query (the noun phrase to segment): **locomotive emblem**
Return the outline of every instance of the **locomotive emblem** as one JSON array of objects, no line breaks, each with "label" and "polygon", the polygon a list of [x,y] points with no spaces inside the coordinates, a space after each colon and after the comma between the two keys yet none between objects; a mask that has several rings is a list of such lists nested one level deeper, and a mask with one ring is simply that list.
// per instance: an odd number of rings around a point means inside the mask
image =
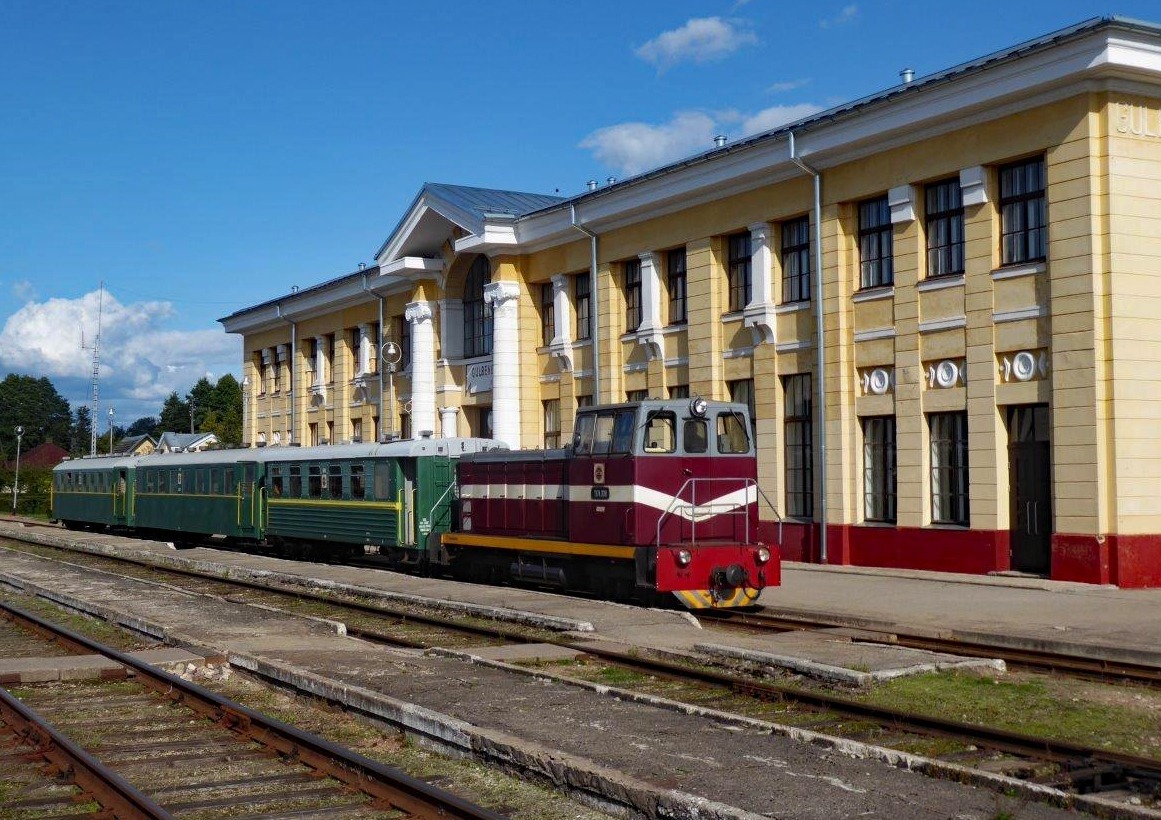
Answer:
[{"label": "locomotive emblem", "polygon": [[593,484],[605,484],[605,465],[602,463],[593,463]]}]

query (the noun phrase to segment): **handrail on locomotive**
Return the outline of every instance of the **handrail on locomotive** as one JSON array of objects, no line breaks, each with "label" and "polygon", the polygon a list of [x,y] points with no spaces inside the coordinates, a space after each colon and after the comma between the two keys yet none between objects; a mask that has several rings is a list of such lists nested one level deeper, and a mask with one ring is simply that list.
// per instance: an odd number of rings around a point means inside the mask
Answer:
[{"label": "handrail on locomotive", "polygon": [[[697,546],[697,525],[699,518],[707,518],[718,515],[742,515],[744,522],[745,541],[750,542],[749,487],[753,487],[755,491],[755,501],[761,498],[774,515],[778,525],[778,546],[782,544],[783,525],[784,519],[765,493],[754,479],[699,477],[690,477],[685,480],[657,521],[654,546],[662,546],[661,534],[665,521],[676,514],[689,513],[690,527],[690,542],[692,546]],[[740,506],[731,506],[721,505],[721,510],[712,502],[699,506],[697,502],[697,487],[699,483],[737,483],[740,481],[746,491],[746,503]],[[684,498],[687,488],[690,488],[690,502],[685,502]],[[699,515],[703,511],[708,511],[707,515]]]}]

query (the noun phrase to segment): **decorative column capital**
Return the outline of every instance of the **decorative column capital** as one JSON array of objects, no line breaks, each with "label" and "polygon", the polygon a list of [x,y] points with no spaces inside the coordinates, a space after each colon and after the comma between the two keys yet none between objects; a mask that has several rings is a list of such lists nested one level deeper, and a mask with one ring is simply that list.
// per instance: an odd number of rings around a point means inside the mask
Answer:
[{"label": "decorative column capital", "polygon": [[417,324],[431,321],[433,317],[433,310],[430,302],[410,302],[406,307],[404,315],[406,320],[412,324]]},{"label": "decorative column capital", "polygon": [[507,281],[500,281],[487,284],[484,288],[484,302],[491,306],[494,312],[504,309],[510,303],[519,297],[520,289],[518,283]]}]

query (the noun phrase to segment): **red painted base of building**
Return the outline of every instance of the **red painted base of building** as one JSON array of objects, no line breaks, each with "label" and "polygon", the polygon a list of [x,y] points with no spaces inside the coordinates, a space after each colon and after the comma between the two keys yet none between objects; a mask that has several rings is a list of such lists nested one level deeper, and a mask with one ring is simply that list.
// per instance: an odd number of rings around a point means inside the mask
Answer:
[{"label": "red painted base of building", "polygon": [[[980,574],[1011,571],[1009,532],[946,528],[911,528],[880,525],[830,525],[827,530],[828,564]],[[1161,586],[1161,534],[1127,535],[1053,534],[1051,544],[1049,579],[1136,588]],[[786,522],[782,526],[781,554],[784,560],[819,563],[818,524]],[[763,539],[770,543],[778,543],[777,525],[763,521],[761,532]]]}]

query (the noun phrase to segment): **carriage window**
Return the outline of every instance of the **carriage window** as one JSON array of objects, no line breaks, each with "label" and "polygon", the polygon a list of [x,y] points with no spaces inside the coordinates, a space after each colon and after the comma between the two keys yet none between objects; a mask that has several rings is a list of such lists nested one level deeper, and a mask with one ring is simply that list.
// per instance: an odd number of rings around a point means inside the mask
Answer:
[{"label": "carriage window", "polygon": [[233,495],[235,490],[235,473],[233,469],[227,468],[224,473],[223,491],[225,495]]},{"label": "carriage window", "polygon": [[683,448],[686,453],[705,453],[707,449],[707,422],[703,419],[688,419],[684,422],[683,437]]},{"label": "carriage window", "polygon": [[168,471],[164,470],[159,470],[158,475],[158,479],[157,492],[163,494],[167,492],[168,484]]},{"label": "carriage window", "polygon": [[390,486],[391,480],[390,465],[387,463],[380,463],[375,465],[374,470],[374,480],[375,498],[379,500],[390,500]]},{"label": "carriage window", "polygon": [[592,441],[595,424],[595,416],[591,414],[586,414],[578,417],[576,428],[574,435],[574,450],[579,454],[586,454],[592,451]]},{"label": "carriage window", "polygon": [[312,498],[321,498],[323,486],[323,477],[321,473],[321,467],[317,465],[311,465],[308,470],[308,495]]},{"label": "carriage window", "polygon": [[221,493],[222,485],[222,468],[213,468],[210,472],[210,481],[209,492],[214,495],[217,495]]},{"label": "carriage window", "polygon": [[675,451],[676,447],[675,416],[671,413],[651,413],[646,424],[643,442],[644,452],[649,453],[671,453]]},{"label": "carriage window", "polygon": [[366,490],[364,482],[364,469],[363,465],[352,465],[350,469],[350,490],[352,498],[357,499],[364,499]]},{"label": "carriage window", "polygon": [[296,465],[289,468],[289,496],[295,498],[301,497],[302,493],[302,488],[301,467]]},{"label": "carriage window", "polygon": [[749,449],[749,438],[747,432],[747,426],[742,415],[738,413],[720,413],[717,420],[717,443],[718,453],[727,454],[748,453]]},{"label": "carriage window", "polygon": [[332,499],[341,499],[343,495],[342,465],[330,465],[328,470],[329,474],[329,494]]},{"label": "carriage window", "polygon": [[207,471],[204,467],[196,471],[196,492],[199,494],[205,494],[207,491]]},{"label": "carriage window", "polygon": [[148,470],[145,478],[146,486],[146,492],[151,493],[155,492],[156,482],[156,470]]},{"label": "carriage window", "polygon": [[283,496],[284,492],[284,485],[283,468],[280,466],[273,466],[271,469],[270,496],[275,498]]},{"label": "carriage window", "polygon": [[632,449],[634,431],[635,433],[636,411],[627,410],[617,413],[614,425],[611,452],[618,453],[629,453]]}]

